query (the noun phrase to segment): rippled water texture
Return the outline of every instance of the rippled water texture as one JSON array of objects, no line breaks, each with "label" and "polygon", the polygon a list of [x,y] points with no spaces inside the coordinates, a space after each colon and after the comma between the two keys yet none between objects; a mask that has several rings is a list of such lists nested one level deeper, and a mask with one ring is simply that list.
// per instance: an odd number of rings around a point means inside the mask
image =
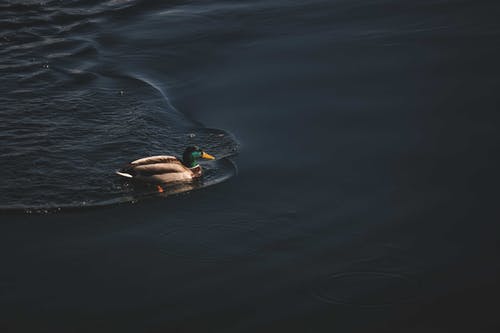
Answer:
[{"label": "rippled water texture", "polygon": [[[237,142],[225,131],[206,129],[186,117],[171,104],[168,97],[168,82],[157,79],[154,74],[144,73],[138,68],[129,67],[120,57],[130,55],[110,50],[111,41],[106,40],[110,22],[103,24],[103,17],[121,18],[131,6],[138,5],[135,1],[96,2],[92,7],[86,2],[74,1],[54,2],[22,2],[2,3],[0,14],[0,73],[2,77],[0,91],[0,129],[2,172],[0,187],[0,209],[25,209],[29,211],[72,206],[90,206],[130,200],[144,195],[113,175],[114,171],[127,162],[145,156],[163,154],[180,156],[187,145],[197,144],[217,157],[219,161],[206,166],[207,172],[204,181],[187,188],[192,188],[219,182],[234,174],[235,170],[231,162],[223,159],[237,152]],[[140,50],[146,55],[155,50]],[[175,59],[164,59],[171,63]]]}]

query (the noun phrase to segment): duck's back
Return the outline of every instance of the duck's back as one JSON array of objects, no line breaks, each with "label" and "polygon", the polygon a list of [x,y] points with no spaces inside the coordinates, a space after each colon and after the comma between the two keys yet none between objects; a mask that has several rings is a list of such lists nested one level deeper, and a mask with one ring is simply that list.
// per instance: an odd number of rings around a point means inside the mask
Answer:
[{"label": "duck's back", "polygon": [[175,156],[163,155],[158,155],[156,156],[152,156],[139,159],[131,162],[130,165],[133,166],[144,165],[162,163],[176,163],[181,164],[181,163]]}]

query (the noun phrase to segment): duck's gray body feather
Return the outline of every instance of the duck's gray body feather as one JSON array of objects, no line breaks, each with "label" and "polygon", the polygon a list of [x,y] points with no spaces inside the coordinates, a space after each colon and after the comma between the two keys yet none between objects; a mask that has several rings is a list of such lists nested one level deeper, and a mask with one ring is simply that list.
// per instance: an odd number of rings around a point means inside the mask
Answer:
[{"label": "duck's gray body feather", "polygon": [[201,176],[202,171],[199,165],[193,168],[189,168],[185,166],[174,156],[162,155],[138,159],[132,162],[120,170],[115,173],[123,177],[135,179],[141,181],[152,183],[163,183],[184,182],[188,182]]}]

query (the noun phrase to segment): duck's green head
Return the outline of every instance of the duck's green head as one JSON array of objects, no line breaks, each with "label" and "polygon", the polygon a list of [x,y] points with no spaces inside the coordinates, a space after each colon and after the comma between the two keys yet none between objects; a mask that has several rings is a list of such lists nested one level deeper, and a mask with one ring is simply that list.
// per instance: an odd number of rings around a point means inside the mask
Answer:
[{"label": "duck's green head", "polygon": [[193,146],[186,148],[183,154],[183,161],[182,161],[184,165],[190,168],[196,167],[198,164],[198,159],[201,158],[206,159],[213,160],[216,158],[215,157],[203,151],[203,150],[196,146]]}]

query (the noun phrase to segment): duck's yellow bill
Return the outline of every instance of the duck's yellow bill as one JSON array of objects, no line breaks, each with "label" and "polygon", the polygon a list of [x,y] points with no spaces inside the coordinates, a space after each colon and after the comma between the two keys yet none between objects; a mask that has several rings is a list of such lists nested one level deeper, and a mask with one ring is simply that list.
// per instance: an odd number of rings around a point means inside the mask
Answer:
[{"label": "duck's yellow bill", "polygon": [[203,152],[201,156],[201,157],[205,159],[214,160],[215,158],[215,157],[211,155],[204,152]]}]

